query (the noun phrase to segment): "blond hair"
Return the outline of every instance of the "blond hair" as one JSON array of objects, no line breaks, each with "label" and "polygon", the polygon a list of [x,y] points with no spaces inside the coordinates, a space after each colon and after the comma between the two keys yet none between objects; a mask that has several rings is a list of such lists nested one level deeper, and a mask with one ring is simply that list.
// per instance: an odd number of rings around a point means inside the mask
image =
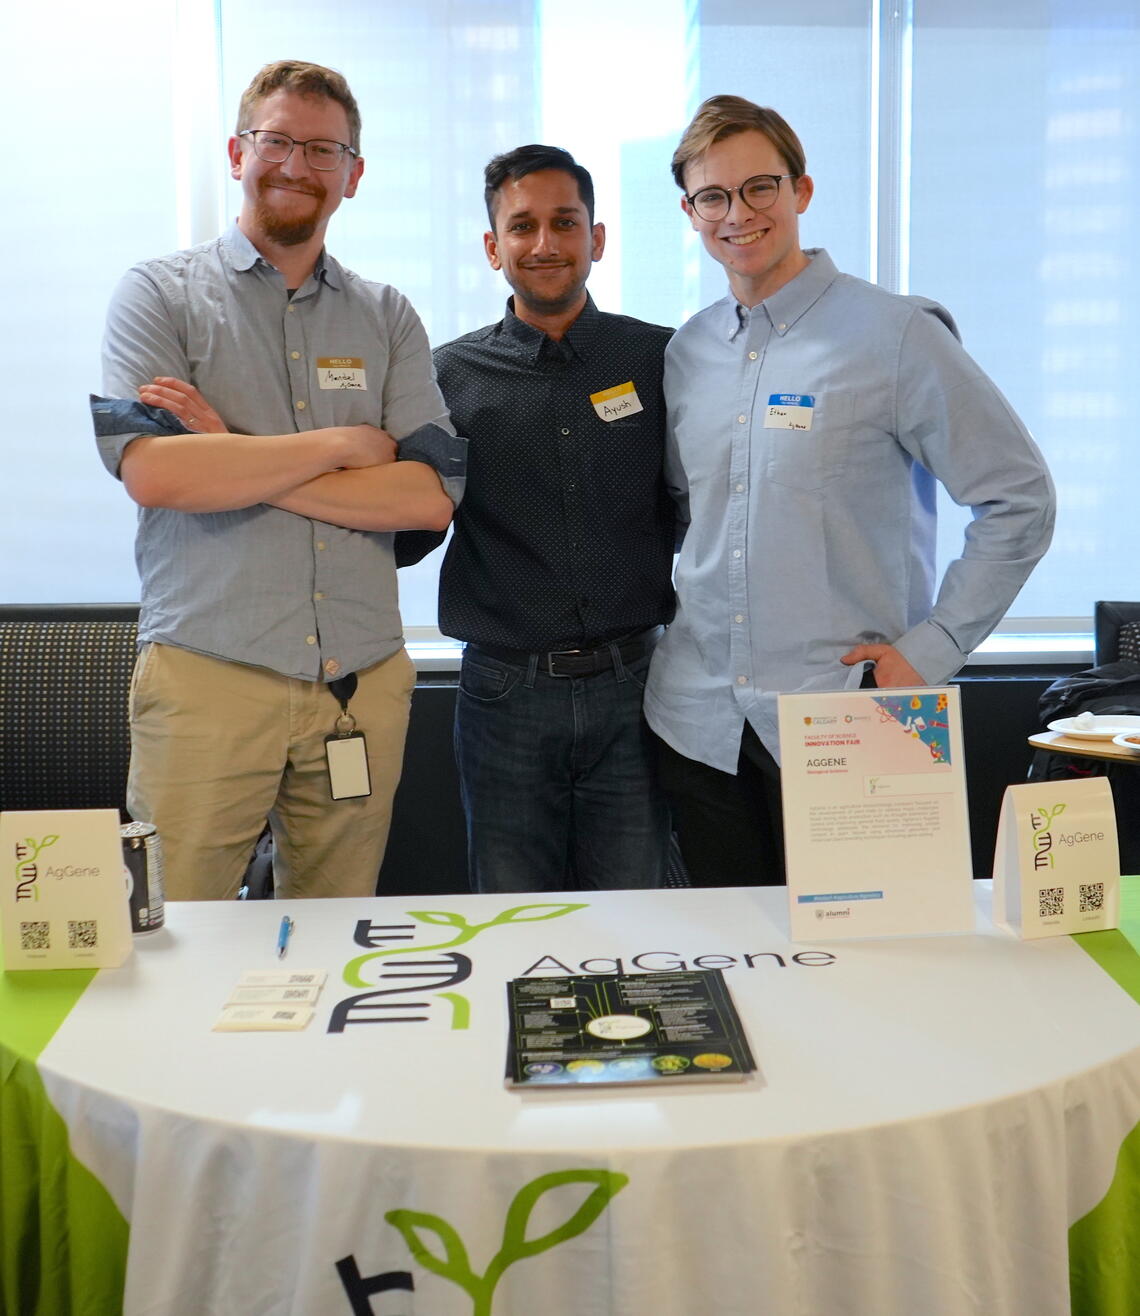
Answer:
[{"label": "blond hair", "polygon": [[733,95],[717,95],[705,100],[686,129],[673,155],[671,165],[674,181],[684,190],[684,173],[688,165],[707,152],[713,144],[733,135],[748,131],[759,131],[769,140],[785,161],[789,174],[798,179],[806,172],[806,158],[801,142],[792,128],[775,110],[759,106],[745,98]]}]

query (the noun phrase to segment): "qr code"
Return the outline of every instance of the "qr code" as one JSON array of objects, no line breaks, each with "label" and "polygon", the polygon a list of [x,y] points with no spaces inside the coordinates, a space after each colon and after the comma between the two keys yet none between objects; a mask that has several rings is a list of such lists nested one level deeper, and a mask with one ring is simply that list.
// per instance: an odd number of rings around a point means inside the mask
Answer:
[{"label": "qr code", "polygon": [[92,949],[98,947],[97,920],[68,920],[68,946],[72,949]]},{"label": "qr code", "polygon": [[1064,913],[1064,887],[1060,888],[1048,888],[1039,890],[1039,916],[1043,918],[1059,916]]},{"label": "qr code", "polygon": [[1104,904],[1104,882],[1099,883],[1079,885],[1079,908],[1081,912],[1093,912],[1101,910]]},{"label": "qr code", "polygon": [[49,921],[20,922],[20,942],[22,950],[45,950],[50,949]]}]

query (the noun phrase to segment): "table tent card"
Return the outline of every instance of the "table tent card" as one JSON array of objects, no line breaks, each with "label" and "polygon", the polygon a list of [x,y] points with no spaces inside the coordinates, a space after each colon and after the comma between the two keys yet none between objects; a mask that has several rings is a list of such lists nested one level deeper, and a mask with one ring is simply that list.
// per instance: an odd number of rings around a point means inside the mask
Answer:
[{"label": "table tent card", "polygon": [[974,927],[971,860],[958,689],[950,687],[791,694],[779,697],[781,767],[791,936],[796,940],[970,932]]},{"label": "table tent card", "polygon": [[1114,803],[1110,785],[1105,776],[1076,780],[1043,781],[1006,787],[1000,818],[994,858],[994,919],[1025,939],[1110,929],[1119,926],[1120,863]]},{"label": "table tent card", "polygon": [[4,865],[0,909],[6,969],[101,968],[120,966],[133,949],[118,810],[92,810],[0,812],[0,853]]}]

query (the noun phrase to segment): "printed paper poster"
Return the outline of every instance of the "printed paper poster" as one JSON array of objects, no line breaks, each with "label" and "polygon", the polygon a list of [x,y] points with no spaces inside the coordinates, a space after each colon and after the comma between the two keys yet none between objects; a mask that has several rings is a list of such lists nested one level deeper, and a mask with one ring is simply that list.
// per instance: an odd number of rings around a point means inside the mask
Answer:
[{"label": "printed paper poster", "polygon": [[791,929],[794,940],[972,931],[974,925],[971,864],[958,690],[952,687],[780,695],[780,741]]}]

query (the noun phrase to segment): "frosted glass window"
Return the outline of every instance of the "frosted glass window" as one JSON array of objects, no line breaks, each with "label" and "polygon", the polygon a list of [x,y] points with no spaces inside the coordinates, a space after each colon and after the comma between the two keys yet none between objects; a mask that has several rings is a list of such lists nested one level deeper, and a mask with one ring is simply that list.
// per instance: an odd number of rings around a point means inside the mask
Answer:
[{"label": "frosted glass window", "polygon": [[[729,90],[780,109],[801,134],[817,191],[801,228],[805,245],[826,246],[843,270],[942,300],[957,317],[966,345],[1028,422],[1048,456],[1061,492],[1057,542],[1013,610],[1024,619],[1088,617],[1094,597],[1136,597],[1129,426],[1136,409],[1140,329],[1132,312],[1140,281],[1129,243],[1140,203],[1140,19],[1131,0],[919,0],[895,8],[861,0],[628,0],[337,0],[111,0],[94,10],[72,5],[48,33],[25,6],[1,11],[0,43],[23,56],[9,62],[10,118],[31,108],[44,147],[28,165],[5,173],[9,273],[19,313],[2,333],[4,518],[0,521],[0,601],[73,601],[137,598],[131,504],[100,467],[90,436],[85,394],[99,386],[98,350],[106,301],[120,273],[135,261],[214,235],[241,204],[223,152],[241,91],[261,63],[298,54],[344,70],[362,106],[366,171],[357,197],[344,204],[330,228],[330,248],[346,265],[407,293],[436,344],[500,317],[507,289],[483,258],[482,168],[492,154],[532,140],[566,145],[593,171],[609,243],[589,286],[602,307],[674,325],[724,293],[725,280],[684,221],[667,165],[680,132],[701,98]],[[411,628],[434,625],[436,555],[400,577],[404,618]],[[943,556],[958,553],[964,514],[948,505],[940,537]],[[184,60],[188,19],[208,29],[191,65]]]}]

